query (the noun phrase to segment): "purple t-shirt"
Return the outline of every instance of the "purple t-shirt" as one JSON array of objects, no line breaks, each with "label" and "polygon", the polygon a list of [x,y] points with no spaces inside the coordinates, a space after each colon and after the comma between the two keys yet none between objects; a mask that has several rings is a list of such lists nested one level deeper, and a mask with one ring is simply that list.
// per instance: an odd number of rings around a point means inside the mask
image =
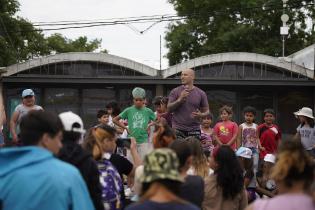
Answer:
[{"label": "purple t-shirt", "polygon": [[[208,108],[209,106],[207,97],[204,91],[195,86],[194,87],[188,96],[187,95],[186,101],[179,105],[173,112],[172,124],[173,128],[185,131],[199,130],[200,128],[200,122],[196,119],[194,119],[191,115],[191,113],[201,109],[204,108]],[[183,84],[181,86],[174,88],[171,92],[169,96],[169,103],[171,103],[177,100],[184,89],[185,89]]]}]

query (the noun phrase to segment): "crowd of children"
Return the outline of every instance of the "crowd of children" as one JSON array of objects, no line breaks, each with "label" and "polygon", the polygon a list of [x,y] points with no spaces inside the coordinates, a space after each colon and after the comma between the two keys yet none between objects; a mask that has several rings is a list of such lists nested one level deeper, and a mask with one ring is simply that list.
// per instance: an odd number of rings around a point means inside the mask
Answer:
[{"label": "crowd of children", "polygon": [[[194,119],[194,123],[199,122],[200,132],[194,127],[194,133],[180,131],[180,136],[185,133],[186,138],[179,138],[177,130],[172,128],[174,114],[168,108],[168,97],[158,96],[153,100],[154,111],[146,106],[146,91],[138,86],[132,90],[133,105],[121,111],[117,102],[110,102],[107,106],[96,113],[97,124],[86,131],[79,116],[71,112],[60,113],[59,118],[63,126],[62,146],[55,140],[60,134],[60,126],[52,132],[49,128],[50,124],[46,122],[50,115],[46,116],[45,111],[31,111],[22,118],[21,145],[40,147],[52,152],[61,160],[67,162],[78,169],[87,187],[80,189],[85,196],[79,199],[91,210],[91,202],[96,210],[141,209],[185,209],[189,210],[202,209],[208,210],[231,209],[269,209],[269,204],[278,205],[288,201],[300,198],[305,202],[303,206],[305,210],[315,209],[315,196],[312,202],[310,185],[314,185],[315,135],[314,118],[312,109],[304,107],[294,113],[300,122],[293,140],[281,140],[281,129],[275,123],[275,112],[271,109],[265,109],[263,113],[264,122],[258,125],[255,120],[257,110],[249,105],[243,109],[244,122],[239,125],[232,120],[233,108],[225,105],[219,109],[219,120],[212,126],[214,119],[210,112],[199,113],[200,117]],[[2,183],[18,182],[16,178],[20,172],[18,167],[6,169],[3,165],[9,161],[7,148],[0,150],[0,167],[4,167],[5,174],[0,172],[0,209],[9,210],[19,209],[20,205],[14,204],[10,195],[10,189]],[[32,122],[41,123],[40,119],[48,125],[37,133],[36,128],[26,124]],[[81,209],[72,203],[63,203],[58,209]],[[37,209],[43,205],[38,203],[24,204],[26,209]],[[274,200],[253,202],[261,198],[274,198]],[[25,178],[33,176],[24,168]],[[29,144],[29,137],[37,138]],[[21,188],[29,186],[19,182]],[[47,173],[48,180],[53,178]],[[19,153],[18,148],[12,152]],[[68,185],[71,190],[76,187]],[[273,209],[281,208],[273,205]],[[44,205],[45,210],[50,208]],[[78,181],[82,186],[82,180]],[[52,118],[59,123],[58,119]]]}]

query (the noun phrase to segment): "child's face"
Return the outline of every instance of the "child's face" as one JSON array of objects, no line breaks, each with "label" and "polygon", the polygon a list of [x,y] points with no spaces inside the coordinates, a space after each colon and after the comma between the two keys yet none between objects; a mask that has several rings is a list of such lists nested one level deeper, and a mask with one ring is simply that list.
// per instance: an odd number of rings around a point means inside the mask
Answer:
[{"label": "child's face", "polygon": [[134,98],[133,101],[136,108],[142,108],[145,104],[145,99],[141,98]]},{"label": "child's face", "polygon": [[247,112],[244,114],[245,122],[250,123],[252,123],[253,122],[255,117],[253,113],[249,112]]},{"label": "child's face", "polygon": [[264,117],[264,120],[266,124],[273,124],[273,123],[275,119],[274,115],[270,113],[266,113]]},{"label": "child's face", "polygon": [[207,117],[206,117],[204,118],[203,118],[202,122],[202,126],[205,127],[210,127],[212,122],[211,118]]},{"label": "child's face", "polygon": [[301,123],[305,123],[306,121],[306,117],[302,116],[298,116],[298,118],[300,122]]},{"label": "child's face", "polygon": [[100,118],[98,118],[99,123],[104,124],[108,124],[109,122],[109,115],[104,115]]},{"label": "child's face", "polygon": [[220,115],[221,119],[221,120],[226,121],[230,119],[230,115],[227,113],[229,112],[227,112],[224,110],[223,110]]}]

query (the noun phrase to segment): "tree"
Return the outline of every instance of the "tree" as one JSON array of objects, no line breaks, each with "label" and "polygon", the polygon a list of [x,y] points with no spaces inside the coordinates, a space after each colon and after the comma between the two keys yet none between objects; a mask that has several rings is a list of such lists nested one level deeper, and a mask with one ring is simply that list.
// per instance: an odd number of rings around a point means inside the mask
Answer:
[{"label": "tree", "polygon": [[91,41],[88,41],[87,37],[85,36],[78,37],[78,38],[74,40],[66,38],[60,34],[57,33],[52,35],[47,38],[48,49],[51,51],[54,51],[58,53],[73,52],[92,52],[99,48],[100,48],[101,43],[101,39],[95,39]]},{"label": "tree", "polygon": [[[35,55],[43,55],[48,53],[44,38],[41,32],[36,31],[32,24],[22,18],[18,17],[13,17],[19,9],[19,5],[18,1],[14,0],[0,0],[0,66],[7,66],[14,63],[22,61],[28,58],[30,54]],[[27,46],[24,41],[24,40],[28,40]]]},{"label": "tree", "polygon": [[[169,0],[173,5],[178,15],[188,17],[183,21],[178,21],[168,26],[168,31],[166,35],[166,45],[169,50],[167,57],[171,66],[182,61],[209,54],[227,52],[251,52],[265,54],[273,56],[280,56],[282,51],[282,44],[280,34],[280,27],[282,23],[280,18],[283,13],[282,0],[237,0]],[[290,19],[287,24],[289,25],[289,35],[286,41],[286,55],[293,53],[313,43],[313,36],[312,31],[307,28],[307,21],[314,15],[314,9],[311,0],[289,0],[285,12],[289,15]]]},{"label": "tree", "polygon": [[[51,54],[53,52],[61,53],[68,52],[92,52],[100,48],[101,39],[96,39],[89,41],[85,35],[73,40],[64,37],[60,34],[54,34],[46,38],[44,36],[41,30],[37,29],[28,21],[20,17],[15,17],[16,12],[19,10],[19,3],[15,0],[0,0],[0,67],[6,66],[32,58]],[[104,49],[102,52],[107,53]]]}]

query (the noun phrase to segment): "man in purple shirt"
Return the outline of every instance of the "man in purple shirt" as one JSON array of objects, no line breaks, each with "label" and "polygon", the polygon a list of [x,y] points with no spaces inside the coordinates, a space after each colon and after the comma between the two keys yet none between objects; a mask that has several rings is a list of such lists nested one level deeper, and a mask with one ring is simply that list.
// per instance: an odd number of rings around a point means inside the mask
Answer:
[{"label": "man in purple shirt", "polygon": [[195,74],[193,69],[182,70],[181,79],[182,85],[177,87],[172,90],[169,96],[168,108],[168,112],[173,113],[172,125],[176,132],[176,136],[178,139],[185,138],[190,136],[194,136],[200,139],[200,124],[201,118],[209,114],[209,109],[208,100],[205,92],[200,89],[194,85]]}]

